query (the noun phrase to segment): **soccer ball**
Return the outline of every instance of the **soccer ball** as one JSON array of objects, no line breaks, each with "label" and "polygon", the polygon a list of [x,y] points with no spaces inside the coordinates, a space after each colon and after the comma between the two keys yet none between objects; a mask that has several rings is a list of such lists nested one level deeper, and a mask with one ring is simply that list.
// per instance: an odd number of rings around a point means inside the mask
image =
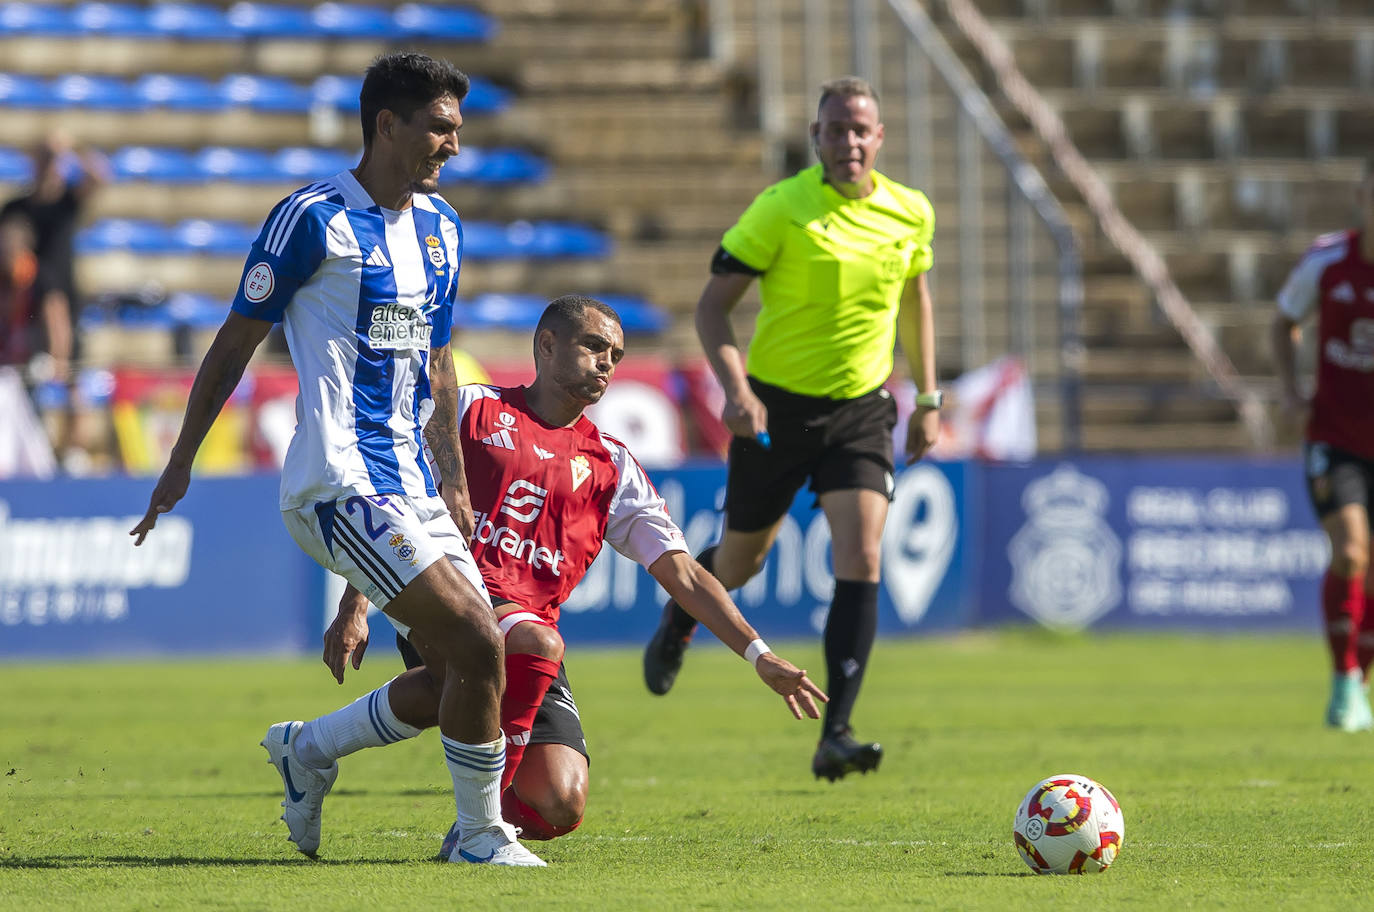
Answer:
[{"label": "soccer ball", "polygon": [[1064,774],[1049,777],[1036,784],[1018,805],[1013,824],[1014,843],[1022,859],[1037,874],[1068,874],[1099,873],[1107,869],[1117,857],[1124,839],[1124,819],[1120,806],[1112,794],[1098,782],[1080,775]]}]

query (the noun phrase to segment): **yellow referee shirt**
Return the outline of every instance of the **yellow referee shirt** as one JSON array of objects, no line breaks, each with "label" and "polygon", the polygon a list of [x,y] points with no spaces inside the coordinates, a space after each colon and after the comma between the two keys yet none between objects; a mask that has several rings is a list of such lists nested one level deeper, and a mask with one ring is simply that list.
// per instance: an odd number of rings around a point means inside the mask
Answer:
[{"label": "yellow referee shirt", "polygon": [[747,372],[761,381],[799,394],[838,399],[857,398],[880,386],[892,372],[897,313],[906,280],[931,268],[934,213],[926,195],[873,172],[874,192],[861,199],[847,199],[823,180],[822,166],[817,164],[765,189],[725,234],[721,246],[736,259],[761,272],[760,291],[762,306],[747,353]]}]

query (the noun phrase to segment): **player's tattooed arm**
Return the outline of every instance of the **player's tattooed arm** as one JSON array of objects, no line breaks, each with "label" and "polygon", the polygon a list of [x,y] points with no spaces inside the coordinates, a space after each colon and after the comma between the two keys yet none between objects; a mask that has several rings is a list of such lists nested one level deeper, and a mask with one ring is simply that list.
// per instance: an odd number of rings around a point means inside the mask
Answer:
[{"label": "player's tattooed arm", "polygon": [[190,393],[180,433],[170,455],[168,464],[153,491],[147,512],[130,534],[135,536],[135,545],[140,545],[155,524],[158,515],[169,512],[187,491],[193,460],[204,438],[240,380],[252,355],[271,329],[272,322],[246,317],[231,311],[217,334],[198,371]]},{"label": "player's tattooed arm", "polygon": [[465,475],[458,425],[457,383],[450,349],[447,345],[431,351],[430,370],[431,386],[434,410],[425,428],[426,439],[442,482],[442,494],[456,523],[463,534],[470,538],[474,525]]}]

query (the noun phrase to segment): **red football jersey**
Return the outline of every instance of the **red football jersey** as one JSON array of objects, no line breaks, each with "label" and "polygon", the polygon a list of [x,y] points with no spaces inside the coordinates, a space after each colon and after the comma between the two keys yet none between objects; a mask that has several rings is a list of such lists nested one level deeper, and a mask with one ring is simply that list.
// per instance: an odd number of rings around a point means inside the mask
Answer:
[{"label": "red football jersey", "polygon": [[569,427],[551,427],[539,419],[527,405],[524,388],[471,385],[459,387],[459,432],[475,522],[472,551],[492,597],[510,600],[556,624],[562,604],[606,543],[646,568],[667,551],[688,550],[682,533],[669,515],[664,501],[623,443],[599,431],[584,415]]},{"label": "red football jersey", "polygon": [[1374,400],[1374,264],[1365,261],[1360,254],[1361,232],[1356,230],[1320,236],[1294,269],[1277,297],[1280,311],[1298,323],[1316,313],[1318,337],[1316,383],[1307,431],[1308,440],[1322,442],[1366,459],[1374,459],[1374,422],[1369,411]]}]

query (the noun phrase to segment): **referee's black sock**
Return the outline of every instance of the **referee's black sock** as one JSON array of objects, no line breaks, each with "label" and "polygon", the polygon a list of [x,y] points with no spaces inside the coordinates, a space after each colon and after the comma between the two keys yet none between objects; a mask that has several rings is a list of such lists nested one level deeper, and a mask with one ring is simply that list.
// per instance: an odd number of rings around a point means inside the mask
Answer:
[{"label": "referee's black sock", "polygon": [[[684,638],[691,635],[695,629],[697,621],[674,601],[669,601],[669,608],[672,614],[671,623],[674,631]],[[696,559],[706,570],[714,575],[713,562],[716,547],[712,546],[701,553]]]},{"label": "referee's black sock", "polygon": [[825,737],[835,736],[849,728],[850,716],[858,695],[866,666],[876,634],[877,618],[878,582],[836,580],[834,593],[824,633],[824,651],[828,673],[828,693],[830,700],[826,706],[823,732]]}]

